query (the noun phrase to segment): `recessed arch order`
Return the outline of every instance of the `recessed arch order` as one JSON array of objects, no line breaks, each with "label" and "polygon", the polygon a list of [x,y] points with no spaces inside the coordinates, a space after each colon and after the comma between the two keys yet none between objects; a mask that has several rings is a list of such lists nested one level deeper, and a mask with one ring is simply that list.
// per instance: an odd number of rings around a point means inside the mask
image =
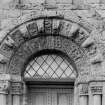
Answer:
[{"label": "recessed arch order", "polygon": [[18,75],[22,75],[24,65],[28,58],[32,55],[40,51],[48,49],[49,50],[57,50],[62,52],[66,54],[74,63],[77,69],[78,69],[79,65],[83,62],[83,60],[85,57],[85,49],[81,47],[82,43],[89,37],[89,33],[85,28],[78,24],[72,21],[67,20],[63,18],[57,17],[40,17],[42,18],[38,18],[32,19],[21,24],[16,27],[7,34],[3,40],[1,46],[0,53],[4,55],[9,59],[8,66],[9,69],[7,71],[8,73]]}]

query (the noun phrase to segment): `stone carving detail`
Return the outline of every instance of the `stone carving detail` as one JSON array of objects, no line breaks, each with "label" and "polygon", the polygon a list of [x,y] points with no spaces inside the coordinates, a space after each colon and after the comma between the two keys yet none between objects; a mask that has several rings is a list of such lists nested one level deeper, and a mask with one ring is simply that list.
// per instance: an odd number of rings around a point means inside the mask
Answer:
[{"label": "stone carving detail", "polygon": [[28,31],[31,36],[29,37],[36,36],[38,33],[38,28],[36,22],[34,22],[30,24],[27,26]]},{"label": "stone carving detail", "polygon": [[102,94],[103,88],[103,86],[94,86],[90,88],[92,89],[91,90],[92,94]]},{"label": "stone carving detail", "polygon": [[80,59],[84,56],[83,53],[83,51],[72,41],[67,39],[60,36],[47,36],[45,37],[41,37],[35,38],[26,42],[27,43],[22,44],[22,45],[16,52],[14,56],[11,60],[9,67],[9,71],[10,70],[12,74],[21,74],[21,71],[19,70],[22,70],[25,62],[26,62],[29,57],[37,52],[45,49],[49,49],[49,50],[53,49],[58,50],[65,53],[71,58],[72,58],[73,61],[77,63],[78,61],[82,61]]},{"label": "stone carving detail", "polygon": [[81,84],[79,87],[79,94],[82,95],[88,95],[88,84]]},{"label": "stone carving detail", "polygon": [[3,54],[4,56],[4,52],[7,56],[8,57],[10,57],[12,53],[14,48],[15,48],[14,43],[14,42],[9,35],[2,44],[0,50]]},{"label": "stone carving detail", "polygon": [[50,19],[45,19],[44,22],[44,32],[48,34],[51,34],[52,32],[52,20]]},{"label": "stone carving detail", "polygon": [[54,35],[59,35],[59,29],[60,21],[62,20],[58,19],[54,19],[53,21],[52,28],[53,29],[52,32]]},{"label": "stone carving detail", "polygon": [[73,42],[71,45],[71,42],[64,39],[62,40],[63,44],[62,47],[63,45],[63,47],[67,52],[68,53],[70,54],[72,59],[74,59],[75,63],[76,62],[80,59],[78,58],[82,58],[82,55],[83,51],[78,48],[80,47],[76,47],[76,46]]},{"label": "stone carving detail", "polygon": [[94,44],[89,44],[91,45],[87,46],[86,51],[87,49],[87,55],[91,57],[92,56],[96,55],[97,53],[97,46]]},{"label": "stone carving detail", "polygon": [[11,72],[13,72],[14,75],[19,74],[20,74],[20,70],[22,69],[22,65],[24,64],[24,59],[20,58],[22,57],[17,56],[13,57],[13,58],[11,62],[11,64],[14,64],[10,66]]},{"label": "stone carving detail", "polygon": [[18,82],[12,82],[11,85],[11,90],[10,88],[11,94],[22,94],[22,89],[23,91],[22,87],[22,83]]},{"label": "stone carving detail", "polygon": [[9,81],[4,80],[0,80],[0,93],[7,93],[10,87],[10,85]]},{"label": "stone carving detail", "polygon": [[17,30],[12,33],[11,33],[10,37],[14,40],[15,44],[15,46],[17,46],[21,44],[24,40],[23,35],[19,29],[17,29]]},{"label": "stone carving detail", "polygon": [[[56,36],[56,35],[60,36],[64,36],[73,40],[75,41],[73,42],[79,43],[81,45],[86,39],[89,35],[88,34],[86,31],[87,30],[82,29],[80,25],[77,25],[77,30],[76,28],[75,32],[72,32],[73,30],[72,26],[74,26],[74,23],[70,21],[62,19],[62,17],[42,17],[42,18],[26,22],[23,24],[20,25],[22,26],[17,26],[14,30],[10,32],[4,40],[2,44],[1,45],[0,51],[9,57],[13,54],[14,50],[15,52],[16,50],[20,45],[28,40],[32,39],[34,37],[39,36],[37,35],[42,36],[51,35]],[[12,43],[9,42],[12,41]]]},{"label": "stone carving detail", "polygon": [[60,21],[59,26],[59,32],[60,30],[59,34],[68,36],[69,37],[73,36],[71,35],[71,31],[72,23],[71,22],[63,21],[64,20]]},{"label": "stone carving detail", "polygon": [[[42,31],[44,32],[41,32],[43,35],[50,34],[50,35],[54,34],[55,36],[55,34],[59,35],[57,34],[62,35],[68,37],[70,37],[74,35],[74,37],[72,37],[75,41],[79,43],[83,43],[83,42],[89,35],[87,34],[89,33],[85,31],[87,30],[85,30],[78,25],[77,24],[78,28],[79,29],[75,29],[77,30],[73,33],[72,32],[73,29],[71,29],[74,24],[75,23],[69,22],[71,21],[63,20],[62,19],[55,17],[57,18],[51,17],[52,18],[48,17],[50,18],[46,17],[48,18],[37,19],[36,21],[32,21],[25,24],[22,24],[24,25],[20,27],[27,27],[27,30],[27,31],[26,31],[26,29],[24,33],[20,31],[22,30],[18,28],[18,29],[13,32],[10,33],[10,37],[14,40],[15,44],[16,42],[19,46],[19,42],[20,43],[24,41],[23,35],[24,37],[25,33],[26,35],[28,30],[28,32],[29,32],[31,36],[29,37],[32,37],[38,35],[38,33],[40,33],[41,30],[39,29],[42,28],[44,29]],[[73,34],[77,34],[76,36],[78,36],[76,40],[74,39],[76,38],[75,35]],[[43,24],[43,26],[42,27],[39,25]],[[40,23],[41,22],[43,23]]]},{"label": "stone carving detail", "polygon": [[80,46],[88,37],[85,31],[81,28],[77,30],[74,34],[76,34],[76,38],[73,39],[77,42],[75,43],[78,43]]},{"label": "stone carving detail", "polygon": [[5,43],[3,43],[0,50],[3,54],[4,52],[3,56],[5,53],[7,57],[10,57],[13,51],[11,50],[13,50],[12,47]]},{"label": "stone carving detail", "polygon": [[[83,54],[85,49],[85,48],[83,49],[80,47],[81,45],[87,38],[89,36],[87,31],[78,24],[74,23],[71,21],[67,20],[60,16],[55,16],[57,17],[51,16],[53,17],[42,17],[25,22],[22,24],[18,26],[12,31],[9,33],[8,34],[1,45],[0,52],[3,53],[8,56],[9,60],[11,56],[12,56],[11,61],[8,63],[9,71],[10,69],[13,74],[21,74],[20,72],[23,67],[22,65],[24,65],[26,59],[27,61],[28,57],[41,50],[48,49],[52,49],[59,50],[65,53],[77,64],[85,54]],[[76,26],[76,29],[72,28]],[[12,55],[13,53],[14,55],[13,57]],[[12,43],[9,42],[12,41]],[[36,39],[33,39],[34,38]]]},{"label": "stone carving detail", "polygon": [[60,37],[56,37],[50,36],[48,37],[46,37],[45,47],[44,48],[54,49],[58,48],[58,49],[62,47],[62,39]]}]

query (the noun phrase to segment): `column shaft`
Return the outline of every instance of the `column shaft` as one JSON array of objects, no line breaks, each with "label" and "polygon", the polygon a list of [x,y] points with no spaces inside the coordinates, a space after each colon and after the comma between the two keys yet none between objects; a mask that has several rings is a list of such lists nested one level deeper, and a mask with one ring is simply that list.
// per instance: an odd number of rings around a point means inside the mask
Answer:
[{"label": "column shaft", "polygon": [[103,84],[103,89],[102,100],[102,105],[105,105],[105,81]]},{"label": "column shaft", "polygon": [[78,92],[78,88],[79,87],[75,86],[74,91],[74,105],[76,105],[78,102],[78,97],[79,99],[78,95],[79,96]]},{"label": "column shaft", "polygon": [[8,96],[8,105],[12,105],[12,95],[10,93]]},{"label": "column shaft", "polygon": [[99,94],[100,95],[95,95],[93,96],[94,100],[94,105],[101,105],[102,101],[101,103],[101,95]]},{"label": "column shaft", "polygon": [[13,105],[21,105],[21,96],[23,91],[22,88],[22,84],[19,80],[19,82],[15,81],[17,82],[12,82],[11,85],[11,93],[13,97]]},{"label": "column shaft", "polygon": [[1,94],[0,92],[0,105],[6,105],[6,94]]},{"label": "column shaft", "polygon": [[13,105],[20,105],[20,95],[13,95]]},{"label": "column shaft", "polygon": [[23,87],[24,88],[23,91],[23,105],[28,105],[27,98],[27,87],[25,83]]},{"label": "column shaft", "polygon": [[91,89],[89,89],[89,105],[93,105],[93,95],[91,91]]},{"label": "column shaft", "polygon": [[84,96],[80,96],[80,105],[88,105],[88,96],[82,95]]},{"label": "column shaft", "polygon": [[104,105],[105,103],[105,95],[103,95],[102,100],[102,105]]}]

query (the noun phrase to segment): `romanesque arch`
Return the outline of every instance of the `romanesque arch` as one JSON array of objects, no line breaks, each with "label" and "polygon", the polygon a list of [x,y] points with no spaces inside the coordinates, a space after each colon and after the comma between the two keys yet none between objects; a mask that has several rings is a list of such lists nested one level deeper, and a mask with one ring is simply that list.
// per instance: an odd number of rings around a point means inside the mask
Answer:
[{"label": "romanesque arch", "polygon": [[[66,12],[63,14],[57,14],[49,15],[49,13],[43,11],[42,13],[38,14],[29,14],[19,18],[16,24],[11,23],[10,27],[0,32],[0,61],[3,65],[4,67],[6,64],[6,71],[3,71],[4,74],[9,74],[11,82],[11,94],[17,95],[22,94],[23,81],[22,79],[25,65],[28,60],[34,54],[44,50],[55,50],[63,53],[67,56],[69,57],[72,62],[73,67],[77,70],[78,74],[78,76],[75,83],[75,102],[73,103],[78,103],[79,98],[86,96],[85,100],[86,99],[90,98],[91,94],[89,93],[89,89],[92,90],[93,94],[102,94],[103,86],[103,84],[102,84],[98,86],[95,82],[89,83],[90,80],[90,82],[95,80],[95,81],[100,79],[101,81],[104,80],[104,76],[103,72],[99,71],[97,71],[100,69],[100,65],[103,59],[101,54],[99,51],[100,48],[97,49],[97,40],[96,36],[98,37],[99,34],[97,30],[91,25],[78,16],[73,13],[72,11],[68,13]],[[8,83],[7,85],[7,89],[9,87]],[[100,72],[101,73],[101,77],[103,78],[100,78]],[[98,90],[96,91],[93,90]]]},{"label": "romanesque arch", "polygon": [[[81,25],[74,22],[70,20],[65,19],[59,16],[52,16],[48,17],[41,17],[29,20],[22,24],[17,26],[11,31],[6,35],[2,41],[1,48],[1,53],[6,57],[10,59],[8,65],[10,72],[13,74],[17,74],[18,70],[16,70],[17,67],[18,69],[20,69],[22,65],[20,66],[16,67],[17,63],[20,64],[19,62],[23,59],[23,63],[28,58],[24,58],[29,56],[27,55],[30,54],[35,53],[36,49],[38,50],[49,49],[56,49],[66,53],[71,58],[73,59],[79,70],[80,65],[84,62],[83,59],[86,59],[86,52],[85,48],[82,47],[82,43],[89,37],[89,33],[91,30],[85,29],[88,27],[82,27]],[[31,49],[33,48],[31,47],[35,47],[32,52]],[[11,71],[14,71],[15,68],[15,72],[16,73],[12,73]],[[28,52],[30,48],[31,53],[29,52],[28,54]],[[22,59],[21,58],[20,60],[21,56],[23,56]],[[23,54],[26,53],[27,51],[27,54]],[[20,58],[19,56],[20,53]]]}]

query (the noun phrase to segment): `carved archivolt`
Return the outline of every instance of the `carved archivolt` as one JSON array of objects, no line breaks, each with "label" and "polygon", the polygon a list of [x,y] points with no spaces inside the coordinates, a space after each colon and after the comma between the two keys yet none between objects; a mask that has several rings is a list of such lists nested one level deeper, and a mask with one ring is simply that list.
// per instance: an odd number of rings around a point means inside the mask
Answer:
[{"label": "carved archivolt", "polygon": [[20,26],[17,26],[19,27],[15,29],[11,32],[7,36],[4,40],[1,46],[1,52],[7,56],[8,57],[10,57],[14,51],[16,49],[23,43],[26,41],[39,36],[50,35],[56,36],[58,35],[66,37],[71,39],[80,46],[81,46],[82,43],[89,37],[89,33],[85,29],[81,27],[77,24],[70,21],[65,20],[62,18],[52,17],[48,17],[50,18],[43,18],[31,20],[25,23]]},{"label": "carved archivolt", "polygon": [[[86,66],[89,66],[91,63],[90,59],[92,58],[95,62],[95,60],[93,58],[97,58],[97,46],[95,42],[94,37],[90,37],[91,34],[94,29],[90,24],[77,16],[72,12],[68,13],[50,16],[46,14],[46,17],[44,13],[43,12],[43,17],[38,15],[37,17],[35,14],[27,15],[18,20],[17,26],[15,28],[11,27],[5,31],[3,31],[0,33],[2,37],[0,48],[0,54],[4,57],[6,57],[5,62],[7,59],[8,64],[8,68],[9,68],[7,72],[14,74],[19,74],[21,75],[22,70],[24,67],[23,66],[28,58],[33,54],[39,51],[47,49],[53,49],[58,50],[64,53],[71,58],[75,65],[79,72],[80,71],[88,70],[85,68],[90,68]],[[90,40],[91,38],[91,42]]]},{"label": "carved archivolt", "polygon": [[10,88],[10,82],[8,81],[3,80],[1,81],[0,79],[0,93],[4,93],[7,94]]},{"label": "carved archivolt", "polygon": [[23,43],[19,48],[14,54],[14,55],[11,60],[9,65],[9,69],[11,73],[16,74],[21,74],[20,70],[24,69],[23,66],[27,60],[28,59],[34,54],[40,51],[48,49],[51,50],[56,50],[60,51],[64,53],[72,60],[74,60],[72,61],[76,63],[74,64],[76,64],[80,63],[84,56],[83,50],[78,47],[80,46],[77,46],[74,42],[69,39],[64,38],[59,36],[47,36],[45,37],[41,37],[35,38],[26,42],[27,43]]},{"label": "carved archivolt", "polygon": [[[85,62],[82,60],[86,58],[85,48],[81,47],[82,43],[89,37],[89,32],[84,28],[74,22],[64,19],[61,17],[56,17],[52,16],[54,17],[43,17],[35,19],[33,19],[22,24],[9,33],[8,34],[2,43],[0,47],[0,52],[8,58],[12,58],[11,59],[9,63],[9,69],[11,72],[16,71],[12,74],[22,74],[18,71],[21,70],[22,64],[24,64],[26,60],[30,56],[35,53],[41,50],[48,49],[52,49],[59,50],[62,52],[66,53],[75,63],[77,67],[81,66],[82,62]],[[78,63],[76,62],[81,61]]]}]

